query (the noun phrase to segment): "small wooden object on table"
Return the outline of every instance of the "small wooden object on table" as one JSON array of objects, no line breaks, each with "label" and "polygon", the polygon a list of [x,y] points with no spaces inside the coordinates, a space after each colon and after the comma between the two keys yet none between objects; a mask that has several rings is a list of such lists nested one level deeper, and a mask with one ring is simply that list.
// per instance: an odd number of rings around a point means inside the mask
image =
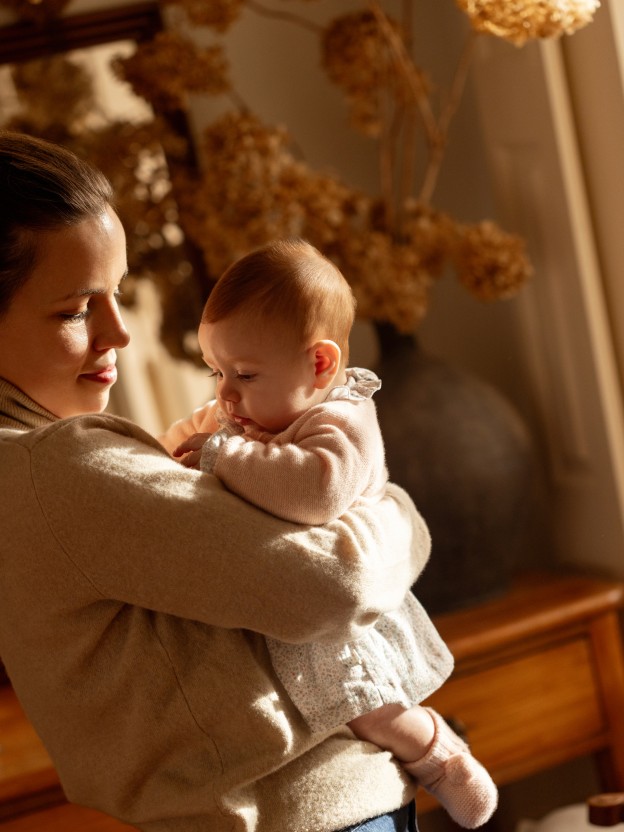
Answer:
[{"label": "small wooden object on table", "polygon": [[597,795],[588,799],[589,819],[590,824],[603,827],[609,827],[624,823],[624,793],[607,794]]}]

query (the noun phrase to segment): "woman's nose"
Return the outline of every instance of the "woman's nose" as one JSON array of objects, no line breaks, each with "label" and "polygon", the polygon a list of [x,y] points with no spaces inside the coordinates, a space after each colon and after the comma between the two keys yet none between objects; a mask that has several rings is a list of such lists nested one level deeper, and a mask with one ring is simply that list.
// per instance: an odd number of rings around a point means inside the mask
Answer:
[{"label": "woman's nose", "polygon": [[104,351],[115,348],[120,349],[126,347],[130,340],[130,336],[116,303],[114,307],[109,309],[104,316],[100,326],[94,338],[93,343],[95,349],[99,351]]}]

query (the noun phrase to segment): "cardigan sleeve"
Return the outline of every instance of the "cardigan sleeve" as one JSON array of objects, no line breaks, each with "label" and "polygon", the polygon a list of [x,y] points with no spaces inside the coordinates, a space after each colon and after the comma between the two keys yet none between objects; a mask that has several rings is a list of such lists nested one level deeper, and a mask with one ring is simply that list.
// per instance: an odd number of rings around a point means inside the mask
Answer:
[{"label": "cardigan sleeve", "polygon": [[259,441],[240,436],[229,437],[219,445],[213,465],[214,472],[229,489],[258,506],[285,520],[306,524],[324,524],[339,516],[362,497],[372,502],[383,494],[387,480],[383,444],[374,406],[370,401],[354,402],[346,400],[314,407],[285,432],[267,441]]},{"label": "cardigan sleeve", "polygon": [[154,438],[122,418],[95,414],[68,420],[26,435],[31,447],[31,475],[39,506],[50,532],[74,571],[92,586],[96,597],[176,615],[225,628],[247,628],[288,642],[353,639],[383,612],[397,607],[429,557],[429,532],[406,493],[393,485],[378,505],[357,507],[323,527],[309,528],[285,523],[230,494],[214,477],[183,467],[169,458]]},{"label": "cardigan sleeve", "polygon": [[198,408],[189,416],[174,422],[158,439],[160,443],[171,454],[185,440],[197,433],[213,433],[220,428],[215,416],[217,408],[216,400],[213,400]]}]

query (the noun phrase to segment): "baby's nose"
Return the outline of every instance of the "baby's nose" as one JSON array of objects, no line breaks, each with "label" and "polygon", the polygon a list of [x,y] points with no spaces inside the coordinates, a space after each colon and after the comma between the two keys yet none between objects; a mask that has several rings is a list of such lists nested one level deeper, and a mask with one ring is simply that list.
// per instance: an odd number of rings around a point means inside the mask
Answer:
[{"label": "baby's nose", "polygon": [[221,384],[219,392],[222,399],[229,401],[238,401],[240,397],[235,386],[227,380],[224,380]]}]

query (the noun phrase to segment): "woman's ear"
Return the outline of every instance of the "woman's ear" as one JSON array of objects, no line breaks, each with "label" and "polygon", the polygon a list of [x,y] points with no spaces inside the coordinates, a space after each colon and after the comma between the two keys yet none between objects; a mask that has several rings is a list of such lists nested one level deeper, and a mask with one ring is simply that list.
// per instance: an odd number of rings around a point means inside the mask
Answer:
[{"label": "woman's ear", "polygon": [[324,389],[331,385],[339,371],[342,356],[340,347],[334,342],[330,340],[324,340],[316,342],[310,349],[310,352],[313,357],[314,363],[314,386],[318,389]]}]

